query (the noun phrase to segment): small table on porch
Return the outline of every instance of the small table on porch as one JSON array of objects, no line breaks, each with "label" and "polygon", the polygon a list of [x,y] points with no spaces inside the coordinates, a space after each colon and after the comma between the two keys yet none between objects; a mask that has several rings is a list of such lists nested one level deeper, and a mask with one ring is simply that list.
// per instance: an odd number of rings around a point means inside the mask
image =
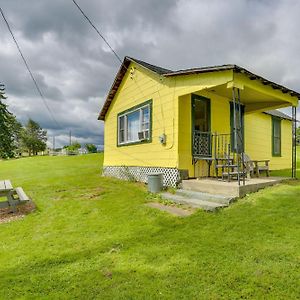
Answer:
[{"label": "small table on porch", "polygon": [[195,167],[196,162],[199,160],[206,161],[206,162],[208,166],[208,172],[207,177],[210,177],[210,172],[212,163],[214,160],[214,158],[210,157],[193,157],[193,163]]}]

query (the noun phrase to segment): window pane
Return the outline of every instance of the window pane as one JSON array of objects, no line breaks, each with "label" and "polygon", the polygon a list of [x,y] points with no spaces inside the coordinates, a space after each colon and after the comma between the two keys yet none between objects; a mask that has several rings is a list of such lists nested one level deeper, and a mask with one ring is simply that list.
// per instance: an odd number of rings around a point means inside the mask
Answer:
[{"label": "window pane", "polygon": [[194,104],[194,130],[202,131],[203,132],[207,132],[209,129],[209,113],[208,115],[209,103],[206,101],[200,100],[196,100]]},{"label": "window pane", "polygon": [[127,141],[137,141],[138,139],[139,125],[140,111],[138,110],[127,115]]},{"label": "window pane", "polygon": [[124,129],[124,122],[125,124],[124,120],[124,116],[121,116],[119,119],[119,129]]},{"label": "window pane", "polygon": [[119,130],[118,134],[119,138],[119,143],[121,143],[125,142],[125,118],[126,117],[123,116],[119,117]]},{"label": "window pane", "polygon": [[274,137],[279,137],[280,135],[280,122],[279,121],[275,121],[274,124]]},{"label": "window pane", "polygon": [[274,154],[280,154],[280,139],[278,138],[274,138]]},{"label": "window pane", "polygon": [[280,155],[281,153],[281,121],[278,119],[273,118],[273,155]]},{"label": "window pane", "polygon": [[142,109],[142,130],[144,131],[149,129],[149,108],[148,106]]}]

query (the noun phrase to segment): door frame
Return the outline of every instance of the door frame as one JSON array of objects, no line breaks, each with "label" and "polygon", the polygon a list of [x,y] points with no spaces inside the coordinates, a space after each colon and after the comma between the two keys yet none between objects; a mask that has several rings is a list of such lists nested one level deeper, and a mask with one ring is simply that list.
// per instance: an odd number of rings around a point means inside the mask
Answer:
[{"label": "door frame", "polygon": [[206,132],[211,132],[211,99],[208,98],[200,95],[195,94],[191,94],[191,146],[192,158],[194,154],[193,151],[193,140],[194,130],[195,118],[195,114],[194,105],[196,101],[201,101],[207,104],[207,112],[208,118],[207,123],[208,131]]}]

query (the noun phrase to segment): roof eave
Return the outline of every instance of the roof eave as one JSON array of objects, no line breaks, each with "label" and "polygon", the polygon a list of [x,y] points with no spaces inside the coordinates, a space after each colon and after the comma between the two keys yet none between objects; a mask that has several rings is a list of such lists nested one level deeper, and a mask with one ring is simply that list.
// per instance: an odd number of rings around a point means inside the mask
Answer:
[{"label": "roof eave", "polygon": [[98,117],[98,120],[104,121],[105,120],[105,116],[107,112],[117,90],[122,80],[124,75],[126,72],[131,61],[131,59],[126,56],[123,61],[123,62],[118,71],[115,78],[113,83],[107,96],[103,106]]}]

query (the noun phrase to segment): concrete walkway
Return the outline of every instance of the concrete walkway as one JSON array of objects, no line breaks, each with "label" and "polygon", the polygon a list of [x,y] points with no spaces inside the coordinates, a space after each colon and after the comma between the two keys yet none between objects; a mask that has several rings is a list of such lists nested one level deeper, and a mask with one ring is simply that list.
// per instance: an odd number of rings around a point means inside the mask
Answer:
[{"label": "concrete walkway", "polygon": [[190,209],[187,209],[179,208],[175,206],[170,206],[162,204],[162,203],[153,202],[151,203],[147,203],[146,205],[150,207],[158,209],[162,211],[164,211],[176,216],[185,217],[190,215],[194,213],[194,210]]}]

